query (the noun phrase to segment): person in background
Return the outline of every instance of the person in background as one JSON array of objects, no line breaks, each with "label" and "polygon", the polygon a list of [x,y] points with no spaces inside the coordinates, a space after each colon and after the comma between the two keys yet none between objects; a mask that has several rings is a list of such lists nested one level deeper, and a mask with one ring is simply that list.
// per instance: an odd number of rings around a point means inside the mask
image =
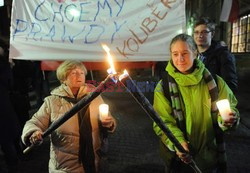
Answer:
[{"label": "person in background", "polygon": [[[155,133],[160,137],[160,148],[162,156],[166,164],[166,172],[194,172],[187,164],[191,161],[190,154],[203,173],[207,172],[220,171],[225,172],[226,168],[226,159],[223,138],[223,132],[237,128],[239,120],[239,113],[236,107],[237,101],[231,90],[221,77],[216,75],[217,83],[201,61],[196,58],[197,51],[195,43],[191,36],[185,34],[181,34],[174,37],[170,44],[170,52],[171,58],[166,67],[168,75],[168,79],[162,79],[156,86],[154,94],[154,108],[179,142],[189,154],[182,153],[177,150],[174,145],[157,125],[155,122],[153,126]],[[222,119],[218,112],[215,102],[222,99],[228,99],[231,107],[231,112],[226,120]],[[167,80],[168,90],[166,91],[163,80]],[[167,99],[165,92],[170,93],[171,99]]]},{"label": "person in background", "polygon": [[209,18],[203,17],[199,19],[195,22],[194,29],[194,38],[196,45],[197,45],[199,54],[198,57],[205,65],[205,66],[212,74],[212,75],[216,74],[223,78],[227,84],[234,93],[235,94],[237,90],[238,83],[237,78],[235,59],[234,55],[229,51],[227,46],[226,45],[223,41],[214,41],[213,38],[215,34],[215,25]]},{"label": "person in background", "polygon": [[[3,150],[5,160],[7,165],[7,168],[9,173],[13,172],[13,173],[17,171],[18,169],[18,146],[17,146],[20,140],[19,140],[21,133],[21,128],[15,111],[10,98],[10,93],[12,89],[12,86],[13,82],[10,64],[8,60],[8,47],[6,43],[4,41],[0,40],[0,92],[1,90],[0,99],[0,145],[2,152]],[[3,171],[1,167],[0,172]]]},{"label": "person in background", "polygon": [[[116,125],[115,119],[110,115],[106,118],[102,120],[99,119],[99,105],[103,103],[102,97],[98,96],[87,106],[81,109],[77,114],[77,116],[73,116],[58,128],[50,135],[51,145],[49,167],[49,172],[65,172],[90,173],[105,172],[104,163],[106,161],[105,156],[107,148],[107,132],[114,132]],[[80,61],[66,60],[57,68],[57,77],[61,84],[60,86],[51,91],[51,96],[46,97],[41,107],[25,125],[23,130],[22,139],[23,143],[28,146],[31,144],[40,144],[42,140],[42,134],[49,126],[51,124],[71,109],[76,102],[90,93],[94,88],[94,86],[85,83],[85,78],[87,71],[84,65]]]},{"label": "person in background", "polygon": [[34,89],[36,97],[36,107],[38,108],[42,105],[43,101],[43,99],[49,95],[50,91],[48,77],[48,71],[43,71],[41,68],[41,61],[32,61],[34,68],[34,73],[32,77],[32,85]]},{"label": "person in background", "polygon": [[29,112],[31,108],[30,100],[29,95],[31,84],[31,77],[34,72],[34,70],[32,62],[28,60],[23,60],[13,59],[13,64],[12,71],[14,84],[13,85],[12,96],[11,94],[12,99],[11,99],[16,113],[18,116],[19,121],[22,129],[26,121],[30,119]]}]

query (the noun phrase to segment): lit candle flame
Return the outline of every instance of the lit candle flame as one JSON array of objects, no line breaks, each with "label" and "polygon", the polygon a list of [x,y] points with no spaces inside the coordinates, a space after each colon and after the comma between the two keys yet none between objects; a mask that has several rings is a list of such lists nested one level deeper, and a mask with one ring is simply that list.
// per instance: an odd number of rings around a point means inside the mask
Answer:
[{"label": "lit candle flame", "polygon": [[108,46],[104,44],[102,46],[105,51],[106,51],[108,58],[108,63],[109,61],[111,71],[107,71],[112,74],[116,74],[116,73],[113,62],[112,57],[110,53],[110,50]]}]

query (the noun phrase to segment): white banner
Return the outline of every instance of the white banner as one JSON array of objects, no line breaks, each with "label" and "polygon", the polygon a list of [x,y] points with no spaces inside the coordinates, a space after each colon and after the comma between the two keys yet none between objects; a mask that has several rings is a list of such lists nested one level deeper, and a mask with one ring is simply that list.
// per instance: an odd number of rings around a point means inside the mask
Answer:
[{"label": "white banner", "polygon": [[3,6],[4,6],[4,0],[0,0],[0,7]]},{"label": "white banner", "polygon": [[89,0],[13,0],[12,13],[10,43],[10,58],[18,59],[41,60],[55,60],[76,59],[94,62],[104,60],[106,54],[101,45],[106,44],[111,50],[111,54],[115,57],[116,61],[165,61],[169,59],[169,43],[172,38],[179,33],[184,32],[186,28],[185,7],[185,0]]}]

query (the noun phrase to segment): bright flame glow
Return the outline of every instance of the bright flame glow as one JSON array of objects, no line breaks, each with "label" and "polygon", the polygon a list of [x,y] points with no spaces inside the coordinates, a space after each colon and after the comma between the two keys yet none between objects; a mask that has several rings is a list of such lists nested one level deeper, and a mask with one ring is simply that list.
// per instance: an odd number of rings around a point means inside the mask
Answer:
[{"label": "bright flame glow", "polygon": [[116,72],[114,66],[112,56],[111,56],[109,47],[107,45],[103,44],[102,46],[103,48],[106,52],[108,57],[108,61],[110,65],[111,71],[112,74],[116,74]]},{"label": "bright flame glow", "polygon": [[120,81],[129,75],[127,71],[128,70],[124,70],[123,74],[120,75],[119,78]]}]

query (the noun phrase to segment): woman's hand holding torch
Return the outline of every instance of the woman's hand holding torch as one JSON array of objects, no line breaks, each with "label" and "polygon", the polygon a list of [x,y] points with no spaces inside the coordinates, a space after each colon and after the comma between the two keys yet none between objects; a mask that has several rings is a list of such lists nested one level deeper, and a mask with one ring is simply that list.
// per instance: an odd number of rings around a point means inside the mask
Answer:
[{"label": "woman's hand holding torch", "polygon": [[41,131],[36,131],[30,136],[29,141],[32,145],[41,145],[43,141],[42,133],[43,134]]}]

